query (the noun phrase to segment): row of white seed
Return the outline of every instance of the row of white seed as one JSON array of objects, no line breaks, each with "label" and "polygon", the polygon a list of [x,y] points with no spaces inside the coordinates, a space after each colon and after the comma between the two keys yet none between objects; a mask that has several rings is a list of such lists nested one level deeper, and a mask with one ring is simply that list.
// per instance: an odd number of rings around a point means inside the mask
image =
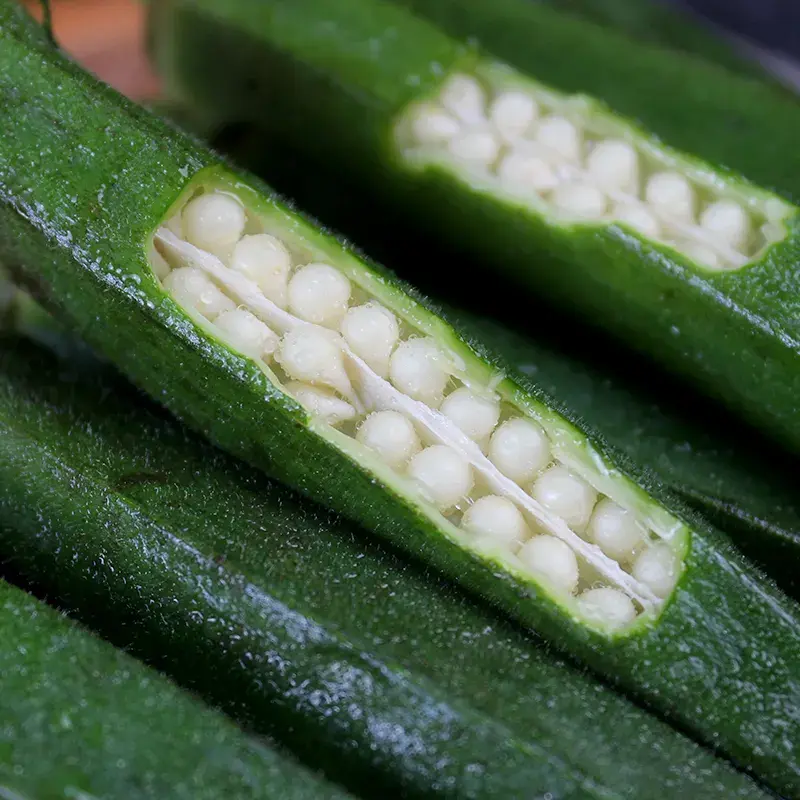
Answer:
[{"label": "row of white seed", "polygon": [[[532,420],[514,415],[501,423],[501,404],[490,392],[477,393],[462,385],[446,394],[453,381],[451,363],[432,338],[415,336],[400,341],[400,324],[393,313],[373,300],[349,307],[353,287],[345,275],[329,264],[315,263],[297,266],[284,242],[267,233],[244,234],[248,214],[234,196],[219,192],[195,196],[170,227],[197,249],[217,255],[230,269],[246,276],[276,305],[308,324],[293,327],[280,337],[251,312],[238,307],[201,268],[181,265],[167,274],[163,282],[178,302],[203,314],[235,349],[269,363],[274,360],[290,379],[286,386],[299,402],[334,426],[356,421],[358,398],[344,364],[342,341],[377,374],[406,395],[438,410],[483,449],[498,471],[521,486],[529,486],[532,498],[625,567],[657,596],[665,596],[671,588],[678,565],[668,545],[652,544],[633,514],[606,498],[600,499],[593,488],[553,460],[549,441],[543,429]],[[424,447],[412,421],[398,411],[377,411],[367,416],[355,429],[356,439],[396,472],[408,475],[444,514],[465,508],[459,525],[471,537],[515,555],[519,563],[560,591],[573,595],[580,583],[578,560],[571,548],[560,539],[545,533],[533,533],[519,508],[507,498],[491,494],[472,501],[475,485],[473,468],[458,452],[443,444]],[[585,590],[579,602],[586,615],[602,614],[608,624],[623,624],[636,616],[636,608],[625,594],[608,586]]]},{"label": "row of white seed", "polygon": [[436,102],[416,106],[409,126],[415,145],[443,149],[454,161],[487,171],[497,179],[502,189],[518,196],[540,196],[569,219],[614,221],[625,224],[649,239],[668,244],[709,267],[738,267],[766,243],[764,230],[758,230],[750,213],[738,202],[721,196],[704,203],[692,183],[678,171],[654,165],[644,170],[642,157],[630,141],[583,132],[572,120],[554,110],[544,111],[533,93],[516,88],[501,90],[490,97],[478,81],[468,75],[456,74],[445,83]]}]

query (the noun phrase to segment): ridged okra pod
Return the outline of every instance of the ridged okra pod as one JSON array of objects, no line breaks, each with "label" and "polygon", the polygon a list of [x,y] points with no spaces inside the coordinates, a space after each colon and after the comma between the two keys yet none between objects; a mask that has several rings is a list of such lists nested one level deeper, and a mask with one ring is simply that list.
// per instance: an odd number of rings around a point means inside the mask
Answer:
[{"label": "ridged okra pod", "polygon": [[[787,197],[800,183],[794,140],[800,129],[800,107],[763,86],[691,60],[682,75],[690,92],[693,75],[707,95],[761,101],[760,138],[751,132],[754,121],[737,105],[724,125],[705,133],[714,144],[734,140],[737,146],[719,154],[721,165],[753,164],[744,174],[761,185],[672,147],[596,97],[553,85],[553,73],[594,56],[594,72],[603,76],[606,62],[588,46],[604,34],[592,26],[590,38],[561,32],[562,59],[550,51],[548,79],[460,42],[395,3],[361,0],[331,5],[316,0],[220,3],[214,0],[165,0],[154,7],[152,33],[156,58],[169,86],[214,120],[261,122],[285,140],[358,179],[363,193],[389,200],[399,223],[431,232],[461,255],[476,256],[486,271],[487,291],[503,292],[515,285],[608,329],[625,342],[694,381],[701,389],[794,449],[800,448],[797,396],[800,389],[797,208]],[[620,45],[627,73],[648,74],[648,50],[638,59]],[[651,91],[646,100],[655,107],[680,94],[683,84],[675,77],[669,97]],[[219,52],[228,65],[224,74],[207,70],[209,52]],[[465,20],[481,14],[476,4],[464,5]],[[706,131],[705,118],[696,107],[694,126]],[[528,4],[524,8],[543,16],[554,12]],[[457,257],[439,266],[442,271],[460,263]],[[581,22],[560,17],[560,28]],[[533,42],[537,30],[520,25]],[[468,31],[483,39],[482,26]]]},{"label": "ridged okra pod", "polygon": [[[14,553],[15,567],[46,594],[126,648],[150,660],[254,730],[268,734],[367,796],[526,797],[533,796],[661,799],[662,795],[747,798],[763,796],[753,782],[647,713],[548,654],[535,641],[443,586],[436,587],[390,552],[367,541],[363,533],[226,457],[140,400],[119,377],[86,359],[68,364],[18,339],[9,338],[0,348],[0,430],[5,446],[0,454],[0,553]],[[47,327],[28,304],[14,313],[17,326],[41,338]],[[409,620],[425,620],[409,635]]]},{"label": "ridged okra pod", "polygon": [[45,798],[125,798],[129,800],[224,800],[229,797],[244,800],[344,800],[345,794],[305,770],[291,759],[246,736],[229,721],[178,690],[162,676],[77,627],[73,622],[6,582],[0,580],[0,712],[3,722],[0,752],[0,796],[9,800],[37,800]]},{"label": "ridged okra pod", "polygon": [[[741,564],[717,538],[634,483],[540,393],[528,391],[504,375],[501,364],[477,342],[469,341],[411,289],[300,215],[256,179],[231,169],[195,142],[130,104],[6,21],[0,30],[0,96],[7,110],[0,131],[0,252],[75,329],[147,391],[220,445],[438,568],[669,715],[779,787],[795,786],[800,769],[785,729],[800,692],[794,667],[799,641],[795,608]],[[398,13],[393,7],[340,4],[355,26],[384,28],[383,13]],[[450,40],[423,26],[418,52],[427,59],[431,46],[447,57]],[[308,26],[291,3],[274,19],[305,38]],[[744,629],[758,656],[743,664],[735,647]],[[688,651],[702,668],[674,673]],[[387,68],[408,66],[384,51]],[[390,75],[382,84],[389,96],[397,91]]]}]

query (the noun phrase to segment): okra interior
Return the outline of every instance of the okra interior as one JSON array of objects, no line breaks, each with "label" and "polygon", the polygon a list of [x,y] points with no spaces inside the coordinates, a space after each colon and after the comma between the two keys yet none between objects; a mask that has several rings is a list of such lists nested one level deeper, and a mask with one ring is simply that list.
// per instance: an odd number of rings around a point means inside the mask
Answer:
[{"label": "okra interior", "polygon": [[657,245],[671,249],[707,270],[736,270],[760,259],[769,247],[787,237],[785,222],[797,210],[776,196],[750,185],[728,179],[725,175],[668,148],[612,113],[590,97],[563,95],[499,63],[480,62],[472,72],[458,71],[447,76],[432,96],[416,101],[402,112],[395,129],[395,138],[405,162],[418,167],[438,166],[485,191],[539,213],[559,224],[619,225]]},{"label": "okra interior", "polygon": [[467,348],[444,322],[354,256],[333,248],[309,225],[268,203],[259,194],[216,169],[199,173],[155,232],[148,249],[151,266],[165,289],[192,319],[233,350],[257,363],[272,382],[309,414],[309,427],[424,510],[444,536],[543,591],[583,622],[606,632],[624,632],[659,614],[680,576],[689,539],[687,528],[600,457],[581,433]]}]

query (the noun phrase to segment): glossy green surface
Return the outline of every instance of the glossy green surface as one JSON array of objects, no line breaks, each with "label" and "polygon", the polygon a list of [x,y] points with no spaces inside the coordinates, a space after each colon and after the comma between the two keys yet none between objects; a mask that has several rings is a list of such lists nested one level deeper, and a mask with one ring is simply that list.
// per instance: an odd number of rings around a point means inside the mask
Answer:
[{"label": "glossy green surface", "polygon": [[[800,685],[795,667],[800,655],[800,628],[796,608],[743,564],[726,542],[687,518],[695,530],[684,574],[658,622],[627,636],[608,637],[577,621],[531,583],[520,581],[444,538],[438,526],[403,496],[309,429],[306,415],[269,383],[264,373],[194,325],[157,286],[143,255],[146,239],[199,168],[216,163],[215,156],[161,122],[137,110],[50,51],[21,40],[6,28],[0,31],[0,98],[7,110],[0,128],[0,258],[22,274],[71,326],[151,394],[220,445],[334,509],[338,509],[487,598],[576,657],[779,787],[800,786],[800,765],[785,730],[799,727],[789,714],[800,702]],[[426,59],[434,52],[442,59],[452,46],[432,30],[417,39],[417,84],[397,86],[395,76],[408,66],[405,48],[393,43],[388,26],[397,10],[386,4],[362,15],[362,5],[341,10],[355,28],[347,50],[357,62],[343,70],[365,91],[373,82],[386,102],[401,100],[440,68]],[[294,2],[281,4],[271,23],[299,47],[308,37]],[[377,43],[386,78],[375,82],[358,68],[358,53],[365,58],[377,45],[359,36],[374,25],[389,37]],[[313,49],[319,59],[334,58],[342,38],[321,25],[314,29]],[[349,254],[333,239],[289,215],[293,228],[346,260]],[[243,185],[264,191],[263,204],[277,216],[286,213],[282,204],[252,178],[240,175]],[[466,336],[460,339],[443,324],[439,329],[455,352],[468,355]],[[369,120],[381,118],[380,102],[361,115],[359,131],[369,139]],[[311,88],[329,77],[298,74],[296,88]],[[404,288],[389,273],[364,265],[380,275],[387,290]],[[232,32],[210,19],[218,43]],[[479,342],[471,342],[475,351],[493,361]],[[352,108],[361,108],[363,97],[354,91]],[[511,764],[508,780],[524,780]],[[466,736],[482,735],[470,724],[463,729]],[[458,761],[455,774],[472,773]],[[339,102],[337,92],[328,92],[333,107]],[[744,630],[749,654],[743,657]],[[660,487],[646,487],[657,498]]]},{"label": "glossy green surface", "polygon": [[16,337],[0,348],[0,434],[5,444],[0,459],[0,549],[15,553],[16,568],[115,642],[137,652],[256,729],[283,740],[309,760],[374,797],[398,792],[466,797],[522,796],[549,791],[553,797],[662,798],[663,792],[724,798],[760,796],[753,784],[657,720],[543,652],[536,642],[450,591],[362,534],[221,454],[140,400],[120,379],[87,362],[67,364]]},{"label": "glossy green surface", "polygon": [[[0,692],[0,795],[7,800],[54,800],[68,797],[83,800],[219,800],[240,799],[307,800],[345,798],[345,794],[316,778],[289,759],[247,738],[225,719],[174,688],[166,679],[82,630],[40,602],[2,581],[0,585]],[[4,457],[8,440],[3,437]]]}]

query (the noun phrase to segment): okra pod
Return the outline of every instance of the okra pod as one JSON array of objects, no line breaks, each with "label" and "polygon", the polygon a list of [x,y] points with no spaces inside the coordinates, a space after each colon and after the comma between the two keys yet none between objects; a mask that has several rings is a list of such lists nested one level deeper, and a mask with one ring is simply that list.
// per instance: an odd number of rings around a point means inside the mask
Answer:
[{"label": "okra pod", "polygon": [[[515,284],[610,331],[626,343],[694,381],[701,389],[789,447],[800,448],[795,399],[800,388],[798,349],[797,207],[786,197],[800,181],[794,138],[800,130],[800,108],[763,86],[670,54],[681,70],[668,93],[650,85],[646,101],[664,112],[669,101],[683,103],[699,82],[707,104],[719,97],[735,106],[712,136],[702,121],[715,118],[713,107],[680,122],[680,131],[703,131],[723,164],[740,168],[755,184],[699,158],[703,150],[676,150],[680,136],[665,137],[666,124],[649,132],[626,117],[610,93],[588,96],[590,82],[577,86],[570,69],[607,77],[604,32],[564,17],[545,27],[474,22],[522,4],[514,0],[493,4],[444,2],[419,3],[420,11],[462,25],[493,48],[491,56],[461,43],[396,3],[362,0],[331,6],[317,0],[219,3],[215,0],[163,0],[152,11],[154,51],[168,86],[216,120],[261,122],[286,141],[333,164],[359,180],[363,193],[388,200],[402,224],[432,233],[463,257],[477,255],[500,292]],[[633,49],[617,45],[617,67],[634,81],[651,74],[649,50],[632,60]],[[535,54],[537,71],[498,60],[511,49],[505,38],[514,38],[515,51]],[[754,136],[752,115],[736,126],[731,120],[744,102],[759,103],[759,137]],[[224,75],[209,75],[206,54],[218,50],[229,65]],[[554,11],[525,3],[537,26]],[[558,85],[551,80],[559,70],[567,74]],[[627,82],[616,75],[615,84],[623,91]]]},{"label": "okra pod", "polygon": [[[8,109],[0,129],[0,258],[16,267],[66,321],[148,392],[223,447],[395,543],[486,598],[778,786],[795,786],[800,769],[784,728],[800,693],[794,666],[800,645],[795,607],[749,572],[715,536],[632,481],[541,394],[529,392],[507,377],[480,342],[470,342],[414,291],[300,215],[256,179],[231,169],[205,148],[120,98],[51,50],[32,42],[6,23],[0,29],[0,96]],[[340,6],[354,25],[385,30],[383,14],[402,14],[396,7]],[[292,2],[271,19],[304,40],[308,20]],[[756,658],[743,665],[730,646],[743,629],[758,645]],[[423,57],[450,39],[423,25],[418,50]],[[674,673],[689,651],[703,669]],[[253,12],[271,15],[276,7],[264,2]],[[384,52],[386,67],[407,65]],[[397,86],[389,79],[382,84],[391,95]]]},{"label": "okra pod", "polygon": [[[270,735],[368,796],[524,797],[549,793],[554,797],[661,798],[663,794],[728,798],[765,796],[751,781],[659,721],[544,652],[535,641],[443,587],[433,586],[416,570],[348,525],[229,459],[137,399],[118,377],[83,360],[77,371],[23,340],[9,338],[0,350],[0,431],[6,444],[0,455],[0,553],[10,553],[24,577],[117,643],[151,661],[253,729]],[[425,620],[409,636],[409,620]]]}]

